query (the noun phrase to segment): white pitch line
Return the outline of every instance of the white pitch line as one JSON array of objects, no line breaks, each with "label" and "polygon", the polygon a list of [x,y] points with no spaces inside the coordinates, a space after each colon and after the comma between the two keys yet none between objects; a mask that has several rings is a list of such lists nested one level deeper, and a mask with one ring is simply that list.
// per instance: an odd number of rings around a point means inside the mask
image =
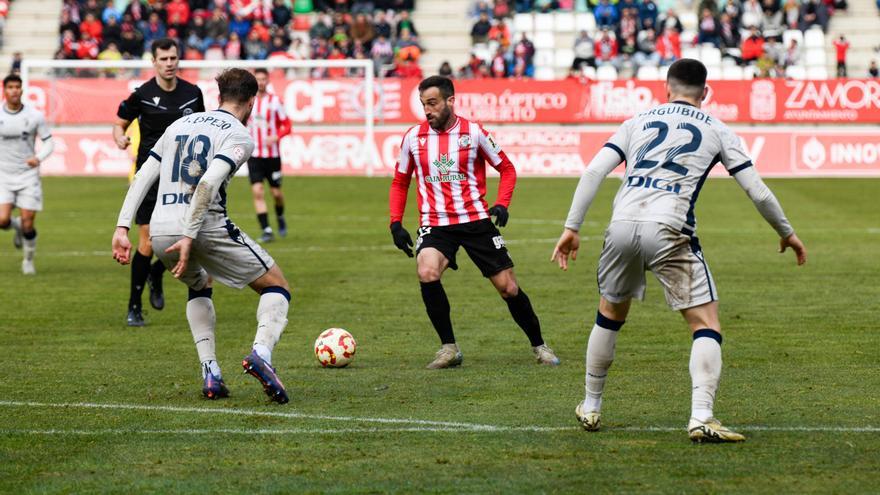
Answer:
[{"label": "white pitch line", "polygon": [[[166,412],[182,412],[202,414],[220,414],[259,417],[273,417],[385,424],[409,424],[422,426],[382,428],[333,428],[235,429],[226,428],[212,429],[157,429],[131,430],[127,429],[71,430],[51,430],[6,429],[0,430],[0,434],[80,435],[124,434],[128,433],[143,434],[262,434],[266,435],[305,434],[344,434],[448,432],[472,433],[579,431],[579,426],[511,426],[424,420],[405,418],[386,418],[316,415],[291,412],[258,411],[254,410],[140,405],[135,404],[65,403],[45,403],[25,401],[0,401],[0,406],[19,407],[76,408],[155,411]],[[801,432],[880,433],[880,427],[868,426],[837,427],[827,426],[780,426],[744,425],[735,428],[740,431],[796,433]],[[685,432],[685,426],[608,426],[603,430],[630,432]]]}]

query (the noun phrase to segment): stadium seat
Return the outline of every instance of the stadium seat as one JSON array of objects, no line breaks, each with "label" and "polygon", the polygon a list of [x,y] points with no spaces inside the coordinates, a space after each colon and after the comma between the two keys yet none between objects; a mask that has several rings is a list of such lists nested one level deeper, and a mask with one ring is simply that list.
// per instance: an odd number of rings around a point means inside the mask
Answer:
[{"label": "stadium seat", "polygon": [[721,65],[721,53],[719,49],[714,46],[710,45],[709,46],[703,45],[700,49],[700,59],[704,64],[708,66],[712,65],[717,66]]},{"label": "stadium seat", "polygon": [[646,65],[639,67],[636,75],[636,79],[649,81],[660,80],[660,74],[659,70],[656,66],[650,65]]},{"label": "stadium seat", "polygon": [[556,79],[555,71],[552,67],[543,67],[535,67],[535,80],[552,80]]},{"label": "stadium seat", "polygon": [[696,13],[688,10],[689,11],[684,11],[679,14],[678,17],[684,29],[696,31],[698,27],[698,19]]},{"label": "stadium seat", "polygon": [[578,13],[575,17],[575,29],[579,32],[585,30],[592,35],[596,30],[597,28],[594,15],[591,13]]},{"label": "stadium seat", "polygon": [[[554,67],[554,50],[550,49],[536,49],[533,59],[533,62],[536,67]],[[572,63],[573,59],[569,60],[569,65]]]},{"label": "stadium seat", "polygon": [[689,30],[685,29],[687,30],[683,30],[680,36],[680,40],[682,48],[687,47],[693,47],[696,43],[697,35],[697,31],[693,30]]},{"label": "stadium seat", "polygon": [[825,37],[823,31],[818,26],[814,26],[814,27],[808,30],[804,34],[804,45],[808,48],[820,48],[824,49],[825,45]]},{"label": "stadium seat", "polygon": [[736,60],[730,57],[723,57],[721,60],[721,64],[722,68],[732,66],[737,66],[737,64]]},{"label": "stadium seat", "polygon": [[471,53],[481,60],[488,61],[492,59],[493,52],[489,50],[489,49],[486,43],[477,43],[472,46]]},{"label": "stadium seat", "polygon": [[691,47],[688,48],[682,47],[682,58],[686,58],[700,60],[701,56],[700,49]]},{"label": "stadium seat", "polygon": [[531,34],[534,30],[534,22],[533,15],[529,13],[519,13],[515,15],[513,24],[515,32],[521,33],[523,32]]},{"label": "stadium seat", "polygon": [[597,70],[597,74],[596,79],[602,81],[610,81],[617,80],[618,76],[617,69],[611,65],[606,64],[599,66]]},{"label": "stadium seat", "polygon": [[597,78],[597,71],[595,67],[585,65],[582,70],[582,73],[585,78],[592,80],[596,80]]},{"label": "stadium seat", "polygon": [[814,67],[807,67],[806,75],[806,79],[811,80],[823,80],[828,79],[829,74],[827,68],[824,66],[818,66]]},{"label": "stadium seat", "polygon": [[791,29],[783,32],[783,47],[789,47],[792,39],[797,40],[799,46],[804,46],[804,33],[797,29]]},{"label": "stadium seat", "polygon": [[535,31],[553,31],[554,27],[554,14],[545,13],[539,13],[535,15]]},{"label": "stadium seat", "polygon": [[575,15],[571,12],[557,12],[554,17],[554,31],[558,33],[563,32],[575,32]]},{"label": "stadium seat", "polygon": [[786,69],[785,73],[786,77],[791,79],[798,80],[803,80],[807,78],[806,70],[804,66],[796,65],[791,65]]},{"label": "stadium seat", "polygon": [[669,66],[663,65],[665,66],[660,66],[659,69],[660,80],[666,80]]},{"label": "stadium seat", "polygon": [[826,64],[826,54],[824,50],[816,48],[812,48],[807,50],[804,60],[804,64],[808,67],[824,67]]},{"label": "stadium seat", "polygon": [[745,79],[745,74],[743,68],[737,65],[728,66],[721,66],[721,79],[726,80],[740,80]]},{"label": "stadium seat", "polygon": [[569,48],[559,48],[555,50],[555,67],[562,68],[566,68],[571,67],[574,59],[574,50]]},{"label": "stadium seat", "polygon": [[707,80],[718,80],[722,79],[722,68],[718,65],[707,65]]},{"label": "stadium seat", "polygon": [[555,37],[553,31],[536,31],[533,42],[536,49],[551,49],[555,47]]}]

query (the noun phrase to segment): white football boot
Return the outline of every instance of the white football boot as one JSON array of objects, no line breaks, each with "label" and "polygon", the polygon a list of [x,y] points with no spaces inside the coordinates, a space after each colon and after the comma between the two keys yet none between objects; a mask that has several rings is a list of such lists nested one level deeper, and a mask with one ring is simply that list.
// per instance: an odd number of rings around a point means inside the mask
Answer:
[{"label": "white football boot", "polygon": [[575,412],[577,418],[584,430],[593,432],[599,430],[601,413],[598,411],[589,411],[585,412],[583,409],[583,403],[579,403],[576,408]]},{"label": "white football boot", "polygon": [[460,366],[463,360],[463,356],[458,347],[457,344],[443,344],[437,352],[433,361],[427,365],[427,369],[440,369]]},{"label": "white football boot", "polygon": [[725,427],[715,418],[711,418],[705,422],[691,417],[688,424],[688,435],[692,442],[699,443],[717,443],[740,442],[745,440],[744,436]]}]

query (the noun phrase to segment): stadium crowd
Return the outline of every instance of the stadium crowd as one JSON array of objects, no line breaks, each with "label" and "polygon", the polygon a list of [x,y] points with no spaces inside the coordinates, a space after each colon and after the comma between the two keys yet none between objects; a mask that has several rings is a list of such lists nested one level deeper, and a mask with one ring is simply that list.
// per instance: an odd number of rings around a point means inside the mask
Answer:
[{"label": "stadium crowd", "polygon": [[[56,55],[58,59],[122,60],[148,57],[151,41],[165,37],[175,38],[183,49],[182,58],[192,60],[258,60],[278,58],[300,60],[372,59],[385,76],[421,77],[418,60],[422,52],[416,28],[409,16],[414,0],[100,0],[64,0],[59,27],[60,45]],[[352,75],[350,69],[324,69],[315,71],[314,76],[334,77]]]},{"label": "stadium crowd", "polygon": [[787,67],[801,63],[804,53],[797,38],[783,45],[783,32],[790,29],[804,31],[816,26],[826,32],[830,18],[836,9],[847,9],[847,0],[702,0],[693,7],[697,15],[697,31],[685,31],[682,22],[673,7],[678,3],[673,0],[517,0],[511,5],[508,0],[475,0],[470,14],[474,21],[471,32],[474,54],[469,64],[459,70],[459,77],[514,77],[531,76],[534,71],[533,57],[535,50],[526,33],[511,33],[511,17],[517,13],[565,11],[591,13],[595,20],[596,31],[582,30],[573,43],[572,74],[577,73],[584,67],[614,66],[621,75],[634,75],[641,66],[667,66],[682,56],[682,46],[710,45],[719,49],[722,56],[733,60],[739,65],[752,67],[756,75],[764,77],[782,76]]}]

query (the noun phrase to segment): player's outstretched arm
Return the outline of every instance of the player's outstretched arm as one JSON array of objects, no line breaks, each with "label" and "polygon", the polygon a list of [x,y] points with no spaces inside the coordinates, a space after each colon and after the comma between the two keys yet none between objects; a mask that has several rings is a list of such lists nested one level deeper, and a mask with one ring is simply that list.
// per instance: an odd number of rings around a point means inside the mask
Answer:
[{"label": "player's outstretched arm", "polygon": [[568,267],[568,260],[570,255],[572,260],[576,260],[580,241],[579,235],[577,231],[565,228],[553,251],[550,261],[556,261],[560,268],[565,271]]},{"label": "player's outstretched arm", "polygon": [[790,246],[795,252],[798,266],[806,263],[806,248],[795,233],[793,228],[786,217],[779,202],[753,167],[750,166],[735,173],[734,178],[750,198],[762,216],[774,229],[780,237],[780,253],[784,252]]},{"label": "player's outstretched arm", "polygon": [[797,261],[797,265],[804,265],[807,260],[807,252],[805,246],[796,234],[792,233],[790,236],[780,239],[780,244],[779,253],[784,253],[789,246],[795,253]]}]

